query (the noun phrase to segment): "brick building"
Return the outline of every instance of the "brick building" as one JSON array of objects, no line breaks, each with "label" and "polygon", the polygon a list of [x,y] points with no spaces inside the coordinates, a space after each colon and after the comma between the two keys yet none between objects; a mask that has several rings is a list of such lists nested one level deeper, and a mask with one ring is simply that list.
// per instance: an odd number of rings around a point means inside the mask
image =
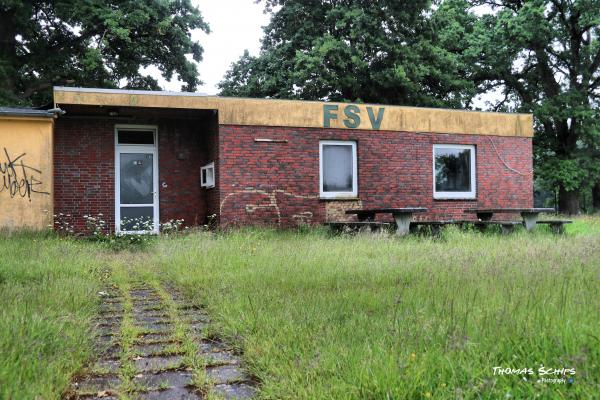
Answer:
[{"label": "brick building", "polygon": [[425,220],[473,217],[463,212],[467,208],[496,207],[531,207],[533,202],[532,147],[532,115],[506,114],[376,105],[229,98],[182,93],[111,90],[56,87],[54,91],[55,105],[67,112],[55,120],[53,151],[54,213],[71,214],[79,229],[83,228],[83,215],[102,213],[112,229],[119,231],[132,230],[131,226],[120,222],[133,217],[147,218],[157,229],[158,223],[171,219],[184,219],[188,225],[205,223],[212,214],[220,225],[263,224],[285,227],[345,219],[344,209],[365,207],[426,207],[428,211],[416,217]]}]

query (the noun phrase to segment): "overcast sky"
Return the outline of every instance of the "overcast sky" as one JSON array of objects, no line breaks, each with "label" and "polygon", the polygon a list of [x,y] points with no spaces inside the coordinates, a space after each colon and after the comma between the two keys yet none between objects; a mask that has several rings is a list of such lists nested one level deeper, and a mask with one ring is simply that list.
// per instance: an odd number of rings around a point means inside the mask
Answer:
[{"label": "overcast sky", "polygon": [[[262,27],[268,24],[269,16],[263,13],[264,3],[256,4],[254,0],[192,0],[193,4],[199,8],[205,21],[210,25],[211,33],[205,34],[199,30],[192,33],[192,38],[200,43],[204,49],[203,59],[198,66],[200,77],[204,84],[198,88],[198,92],[209,94],[217,94],[218,90],[216,86],[223,78],[231,63],[237,61],[246,48],[254,55],[258,55],[260,45],[260,40],[263,34]],[[181,83],[174,80],[167,82],[163,79],[158,80],[164,90],[175,91],[181,91]],[[146,71],[154,76],[161,76],[157,69],[149,69]]]}]

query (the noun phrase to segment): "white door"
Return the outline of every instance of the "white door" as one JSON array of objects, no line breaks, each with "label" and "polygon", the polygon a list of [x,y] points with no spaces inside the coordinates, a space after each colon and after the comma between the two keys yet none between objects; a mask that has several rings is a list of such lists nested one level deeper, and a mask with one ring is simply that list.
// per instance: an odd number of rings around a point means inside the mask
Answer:
[{"label": "white door", "polygon": [[115,162],[116,166],[115,177],[115,225],[117,233],[158,233],[159,229],[158,175],[157,128],[153,126],[129,125],[117,125],[115,131]]}]

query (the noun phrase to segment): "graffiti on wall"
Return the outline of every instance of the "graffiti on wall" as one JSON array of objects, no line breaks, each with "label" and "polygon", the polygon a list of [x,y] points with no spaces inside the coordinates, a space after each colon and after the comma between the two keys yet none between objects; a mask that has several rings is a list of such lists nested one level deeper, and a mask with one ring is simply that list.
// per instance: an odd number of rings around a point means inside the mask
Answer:
[{"label": "graffiti on wall", "polygon": [[0,193],[7,192],[11,198],[19,197],[26,198],[30,201],[33,194],[48,195],[51,193],[41,190],[43,183],[41,180],[42,171],[26,163],[26,152],[16,156],[11,156],[8,150],[4,148],[4,152],[5,160],[0,162],[0,176],[2,180],[2,185],[0,185]]},{"label": "graffiti on wall", "polygon": [[[303,199],[318,199],[319,197],[315,195],[311,195],[305,196],[292,193],[279,189],[275,189],[270,191],[252,188],[247,188],[245,189],[228,193],[221,202],[219,211],[221,215],[225,204],[231,197],[244,194],[256,194],[267,197],[265,198],[269,200],[267,204],[245,204],[245,209],[246,213],[252,213],[259,209],[266,208],[270,208],[275,211],[277,218],[277,224],[281,227],[282,217],[280,207],[277,200],[277,194],[281,194],[288,197]],[[313,217],[313,213],[309,211],[305,211],[292,215],[292,219],[298,223],[310,223]]]}]

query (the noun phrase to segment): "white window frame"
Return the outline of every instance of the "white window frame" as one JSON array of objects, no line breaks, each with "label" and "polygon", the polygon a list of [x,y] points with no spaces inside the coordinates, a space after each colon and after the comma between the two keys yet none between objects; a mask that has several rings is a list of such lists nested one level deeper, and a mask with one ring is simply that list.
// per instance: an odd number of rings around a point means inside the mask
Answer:
[{"label": "white window frame", "polygon": [[[159,199],[158,140],[158,127],[155,125],[140,125],[118,124],[114,126],[115,146],[115,233],[142,234],[148,233],[153,234],[159,234],[159,208],[160,203]],[[153,169],[154,173],[153,180],[154,191],[153,214],[153,229],[150,231],[127,231],[121,230],[121,218],[120,207],[123,206],[120,202],[120,152],[143,153],[153,153]],[[118,131],[154,131],[154,144],[119,144],[118,139]],[[126,207],[139,207],[148,205],[135,205],[123,205]]]},{"label": "white window frame", "polygon": [[[214,162],[209,163],[205,165],[206,166],[201,167],[201,187],[210,188],[214,188],[215,186],[215,171]],[[209,171],[212,170],[212,180],[204,180],[204,171]],[[207,178],[208,176],[208,172],[207,174]]]},{"label": "white window frame", "polygon": [[[357,154],[357,145],[356,141],[325,140],[319,141],[319,176],[320,180],[319,185],[320,197],[328,199],[345,198],[356,198],[358,195],[358,177]],[[325,192],[323,189],[323,147],[327,145],[342,145],[351,146],[352,149],[353,173],[352,191],[344,192]]]},{"label": "white window frame", "polygon": [[[476,147],[472,145],[444,144],[434,144],[432,151],[432,169],[433,195],[434,199],[476,199],[476,189],[477,185],[476,180]],[[470,155],[471,190],[464,192],[458,192],[436,191],[436,167],[435,163],[436,153],[436,149],[449,149],[470,150]]]}]

